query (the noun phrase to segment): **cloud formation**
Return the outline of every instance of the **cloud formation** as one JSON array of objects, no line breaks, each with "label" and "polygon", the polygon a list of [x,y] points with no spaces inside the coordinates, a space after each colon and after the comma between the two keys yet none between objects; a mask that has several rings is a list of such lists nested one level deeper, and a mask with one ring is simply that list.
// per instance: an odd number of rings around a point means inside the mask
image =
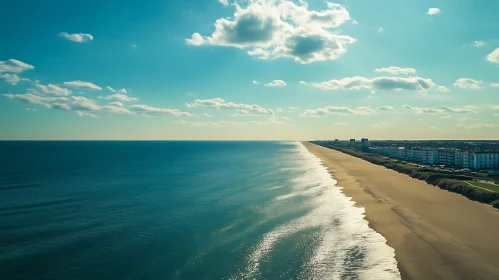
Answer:
[{"label": "cloud formation", "polygon": [[19,73],[20,73],[27,70],[31,70],[35,68],[34,66],[15,59],[10,59],[6,61],[0,61],[0,73],[4,72]]},{"label": "cloud formation", "polygon": [[95,38],[90,34],[81,33],[77,33],[71,34],[66,32],[62,32],[58,34],[61,37],[74,42],[81,43],[93,40]]},{"label": "cloud formation", "polygon": [[218,0],[219,2],[220,3],[225,6],[228,6],[228,0]]},{"label": "cloud formation", "polygon": [[92,83],[78,80],[77,81],[65,82],[63,84],[68,87],[80,88],[84,89],[95,90],[102,90],[102,88]]},{"label": "cloud formation", "polygon": [[264,85],[264,86],[271,87],[282,87],[286,86],[286,83],[282,80],[273,80],[273,81]]},{"label": "cloud formation", "polygon": [[[444,114],[442,113],[449,114],[474,114],[477,112],[473,110],[468,106],[458,107],[441,106],[440,108],[418,107],[414,107],[406,104],[402,106],[404,108],[412,111],[416,114]],[[450,118],[450,116],[445,116],[441,118]]]},{"label": "cloud formation", "polygon": [[429,8],[428,12],[426,13],[429,15],[435,15],[440,13],[441,12],[439,8]]},{"label": "cloud formation", "polygon": [[466,89],[480,89],[483,82],[479,80],[476,80],[468,78],[458,78],[454,84],[454,86],[455,86],[459,88]]},{"label": "cloud formation", "polygon": [[383,111],[390,111],[394,110],[394,107],[390,106],[380,106],[378,109],[378,110]]},{"label": "cloud formation", "polygon": [[238,114],[243,114],[247,112],[248,114],[257,115],[272,115],[275,113],[270,109],[266,109],[257,105],[229,102],[227,102],[223,99],[218,97],[218,98],[209,99],[205,100],[197,99],[193,102],[189,103],[186,103],[187,108],[206,107],[218,109],[227,109],[238,110]]},{"label": "cloud formation", "polygon": [[392,75],[401,75],[416,74],[416,70],[412,68],[403,68],[396,66],[389,66],[391,67],[375,69],[374,71],[380,73],[388,73]]},{"label": "cloud formation", "polygon": [[186,43],[194,46],[209,45],[234,47],[242,49],[248,49],[247,53],[259,59],[265,59],[287,57],[291,58],[300,63],[308,63],[326,60],[334,60],[340,55],[346,52],[346,46],[355,42],[355,39],[331,30],[338,27],[351,19],[347,10],[342,5],[327,2],[327,9],[320,11],[310,10],[307,3],[303,1],[297,4],[289,0],[276,1],[272,0],[260,0],[256,1],[241,1],[235,4],[236,10],[232,18],[220,18],[215,23],[215,31],[208,37],[195,32],[190,38],[186,39]]},{"label": "cloud formation", "polygon": [[21,81],[30,81],[29,79],[25,78],[21,78],[16,74],[8,74],[10,73],[2,74],[0,72],[0,78],[4,79],[6,83],[7,83],[11,85],[16,85]]},{"label": "cloud formation", "polygon": [[326,107],[315,109],[309,109],[304,111],[299,117],[303,117],[320,118],[330,114],[356,115],[371,115],[377,112],[368,106],[363,106],[352,109],[348,107],[344,106],[326,106]]},{"label": "cloud formation", "polygon": [[58,96],[67,96],[71,94],[72,93],[71,90],[65,89],[67,88],[62,88],[56,85],[51,84],[45,85],[39,84],[37,84],[35,85],[37,90],[44,94]]},{"label": "cloud formation", "polygon": [[491,53],[487,56],[487,60],[490,62],[494,63],[498,63],[499,65],[499,48],[496,49]]},{"label": "cloud formation", "polygon": [[118,93],[115,94],[103,97],[101,96],[98,98],[105,99],[112,100],[112,99],[124,102],[131,102],[139,100],[137,99],[139,98],[131,97],[129,96],[124,94]]},{"label": "cloud formation", "polygon": [[128,108],[132,111],[137,114],[144,115],[169,115],[178,116],[191,117],[192,115],[193,114],[187,112],[183,112],[177,109],[171,109],[154,107],[146,105],[133,105]]},{"label": "cloud formation", "polygon": [[485,42],[483,41],[474,41],[473,44],[474,47],[479,48],[485,45]]},{"label": "cloud formation", "polygon": [[410,90],[426,90],[437,87],[437,86],[432,80],[419,77],[384,77],[368,78],[356,76],[357,77],[350,77],[339,80],[334,80],[318,83],[299,82],[303,84],[308,84],[314,87],[324,90],[356,90],[365,89],[387,91]]}]

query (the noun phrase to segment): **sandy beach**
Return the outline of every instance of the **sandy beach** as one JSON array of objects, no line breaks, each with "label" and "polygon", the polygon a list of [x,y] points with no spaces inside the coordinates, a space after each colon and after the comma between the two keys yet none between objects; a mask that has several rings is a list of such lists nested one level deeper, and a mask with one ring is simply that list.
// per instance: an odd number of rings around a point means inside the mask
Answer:
[{"label": "sandy beach", "polygon": [[471,201],[460,195],[442,190],[424,182],[346,154],[307,142],[303,144],[315,155],[320,158],[338,182],[338,186],[343,187],[343,192],[354,200],[358,206],[365,207],[366,217],[371,227],[385,237],[388,245],[395,249],[396,259],[403,279],[461,279],[465,280],[478,279],[499,279],[499,211],[488,205]]}]

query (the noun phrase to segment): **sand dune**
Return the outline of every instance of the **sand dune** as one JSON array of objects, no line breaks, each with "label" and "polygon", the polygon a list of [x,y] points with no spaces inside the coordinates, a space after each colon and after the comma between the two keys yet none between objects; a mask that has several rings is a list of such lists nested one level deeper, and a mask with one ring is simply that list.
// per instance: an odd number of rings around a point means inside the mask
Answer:
[{"label": "sand dune", "polygon": [[499,279],[499,211],[488,205],[471,201],[460,195],[442,190],[424,182],[345,154],[306,142],[304,145],[314,154],[323,160],[346,195],[351,196],[356,203],[366,209],[366,218],[372,227],[386,238],[388,245],[395,249],[396,258],[403,279],[461,279],[465,280],[478,279]]}]

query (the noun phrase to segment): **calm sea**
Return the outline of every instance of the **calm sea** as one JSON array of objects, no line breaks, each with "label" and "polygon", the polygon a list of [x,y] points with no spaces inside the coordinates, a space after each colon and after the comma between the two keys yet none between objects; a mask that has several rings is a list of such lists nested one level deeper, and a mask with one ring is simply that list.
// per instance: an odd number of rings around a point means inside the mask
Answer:
[{"label": "calm sea", "polygon": [[0,279],[92,279],[374,279],[399,279],[393,248],[387,246],[383,237],[368,227],[363,217],[363,211],[344,195],[318,159],[296,142],[0,142]]}]

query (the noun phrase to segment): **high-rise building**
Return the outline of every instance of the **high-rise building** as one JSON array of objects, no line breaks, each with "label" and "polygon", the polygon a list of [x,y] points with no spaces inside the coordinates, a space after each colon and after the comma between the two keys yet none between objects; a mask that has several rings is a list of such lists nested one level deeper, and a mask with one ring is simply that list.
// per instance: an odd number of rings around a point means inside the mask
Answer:
[{"label": "high-rise building", "polygon": [[355,145],[355,139],[350,139],[349,143],[351,146]]}]

